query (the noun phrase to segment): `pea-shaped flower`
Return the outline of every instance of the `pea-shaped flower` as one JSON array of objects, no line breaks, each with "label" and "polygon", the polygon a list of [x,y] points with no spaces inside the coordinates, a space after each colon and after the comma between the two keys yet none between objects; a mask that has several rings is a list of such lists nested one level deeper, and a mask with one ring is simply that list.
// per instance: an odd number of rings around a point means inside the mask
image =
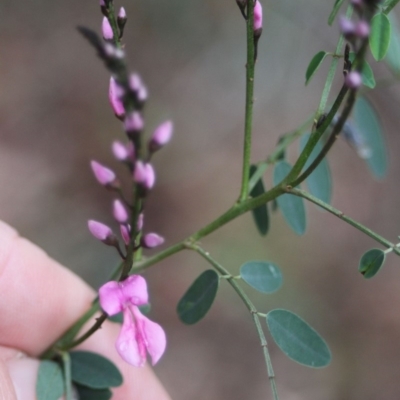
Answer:
[{"label": "pea-shaped flower", "polygon": [[161,326],[145,317],[137,307],[148,303],[148,298],[147,285],[145,279],[138,275],[132,275],[122,282],[111,281],[102,286],[99,290],[99,299],[102,309],[110,316],[114,315],[122,311],[124,318],[121,330],[116,342],[116,349],[119,354],[125,361],[134,366],[139,367],[144,366],[146,359],[146,351],[150,355],[153,365],[157,363],[165,351],[166,345],[166,338],[165,333]]}]

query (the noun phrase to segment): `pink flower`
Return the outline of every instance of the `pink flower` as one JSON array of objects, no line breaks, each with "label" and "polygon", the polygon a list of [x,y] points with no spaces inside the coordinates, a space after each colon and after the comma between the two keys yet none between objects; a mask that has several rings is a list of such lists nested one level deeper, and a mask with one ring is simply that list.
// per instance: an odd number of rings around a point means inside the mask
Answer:
[{"label": "pink flower", "polygon": [[345,83],[348,88],[353,89],[357,89],[361,86],[362,82],[362,78],[360,73],[356,71],[350,71],[345,78]]},{"label": "pink flower", "polygon": [[102,23],[102,33],[103,37],[105,40],[109,40],[113,39],[113,31],[111,26],[107,17],[104,17]]},{"label": "pink flower", "polygon": [[154,132],[149,143],[149,148],[150,152],[154,152],[158,150],[168,143],[170,140],[172,136],[173,130],[173,125],[171,121],[166,121],[157,127]]},{"label": "pink flower", "polygon": [[114,315],[122,311],[124,316],[123,324],[119,335],[116,342],[116,349],[119,354],[125,361],[134,366],[140,367],[144,365],[146,360],[146,351],[151,356],[153,366],[157,363],[165,351],[166,345],[166,338],[165,333],[161,326],[141,314],[138,306],[148,303],[148,298],[147,285],[145,279],[138,275],[132,275],[122,282],[111,281],[102,286],[99,290],[99,299],[102,309],[110,316]]},{"label": "pink flower", "polygon": [[104,224],[94,220],[89,220],[88,223],[88,227],[92,235],[97,239],[104,242],[111,238],[113,235],[111,228]]},{"label": "pink flower", "polygon": [[254,7],[254,19],[253,30],[255,31],[259,31],[261,28],[262,30],[263,22],[263,17],[262,6],[259,0],[256,0],[256,3]]},{"label": "pink flower", "polygon": [[122,202],[118,199],[115,199],[113,203],[113,215],[116,220],[117,221],[122,224],[127,222],[129,217],[128,213],[125,207]]},{"label": "pink flower", "polygon": [[141,243],[143,247],[148,248],[154,248],[163,244],[165,240],[164,239],[164,238],[159,235],[155,233],[148,233],[142,237]]},{"label": "pink flower", "polygon": [[91,163],[91,167],[94,174],[97,180],[100,184],[105,186],[114,183],[116,180],[116,176],[114,172],[110,169],[104,166],[96,161],[92,160]]},{"label": "pink flower", "polygon": [[139,184],[143,186],[145,189],[150,190],[154,186],[155,180],[155,173],[154,169],[150,163],[144,163],[140,160],[136,162],[133,177],[134,181]]},{"label": "pink flower", "polygon": [[123,118],[125,114],[125,110],[122,99],[123,95],[123,88],[117,84],[117,83],[113,77],[110,78],[109,89],[109,101],[113,110],[115,115],[119,118]]}]

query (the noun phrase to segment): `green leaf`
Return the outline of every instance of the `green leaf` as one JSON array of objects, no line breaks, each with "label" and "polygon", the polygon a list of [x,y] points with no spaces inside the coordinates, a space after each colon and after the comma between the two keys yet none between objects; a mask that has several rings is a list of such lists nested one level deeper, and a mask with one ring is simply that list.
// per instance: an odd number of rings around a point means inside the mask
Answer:
[{"label": "green leaf", "polygon": [[[302,198],[293,195],[287,194],[283,194],[277,198],[278,205],[284,217],[288,224],[297,234],[301,235],[305,233],[306,227],[306,216],[304,202]],[[285,161],[281,161],[276,164],[273,175],[274,186],[282,181],[289,173],[292,167]]]},{"label": "green leaf", "polygon": [[71,361],[71,372],[72,380],[77,383],[94,389],[106,389],[110,387],[116,387],[121,385],[123,381],[123,377],[117,367],[108,359],[96,353],[85,351],[74,351],[70,353]]},{"label": "green leaf", "polygon": [[[326,203],[330,203],[332,194],[332,182],[331,175],[328,163],[326,157],[325,157],[318,166],[309,176],[306,180],[306,183],[310,193],[314,196],[318,198]],[[322,150],[322,146],[319,141],[314,148],[312,152],[305,165],[304,169],[308,168],[320,152]],[[310,135],[308,134],[301,137],[300,142],[300,150],[302,151],[306,145],[308,141]]]},{"label": "green leaf", "polygon": [[279,267],[273,263],[261,261],[249,261],[241,266],[240,270],[240,274],[243,280],[252,287],[257,290],[264,293],[271,293],[277,291],[281,287],[283,278]]},{"label": "green leaf", "polygon": [[219,275],[213,270],[206,270],[194,281],[177,305],[177,312],[181,321],[186,324],[195,324],[205,316],[213,304],[219,285]]},{"label": "green leaf", "polygon": [[[267,204],[264,204],[252,210],[252,214],[258,230],[261,235],[264,236],[266,235],[269,229],[269,218]],[[265,189],[261,178],[256,184],[250,193],[250,196],[254,198],[265,193]],[[256,165],[250,165],[250,178],[254,174],[257,169]]]},{"label": "green leaf", "polygon": [[344,1],[345,0],[336,0],[332,11],[331,12],[328,19],[328,24],[331,26],[338,12]]},{"label": "green leaf", "polygon": [[388,165],[387,158],[387,152],[379,119],[373,107],[365,97],[359,97],[354,107],[354,116],[353,114],[355,125],[365,141],[366,146],[370,149],[371,155],[366,160],[368,166],[376,178],[383,178],[386,173]]},{"label": "green leaf", "polygon": [[389,18],[391,25],[391,32],[389,46],[385,59],[390,68],[394,71],[395,74],[400,74],[400,34],[397,21],[394,14],[390,12]]},{"label": "green leaf", "polygon": [[109,316],[108,319],[109,320],[112,322],[122,324],[123,322],[123,313],[121,312],[112,316]]},{"label": "green leaf", "polygon": [[36,395],[38,399],[43,400],[57,400],[64,394],[65,390],[64,384],[63,373],[61,366],[55,362],[46,360],[40,362],[36,386]]},{"label": "green leaf", "polygon": [[312,77],[316,72],[322,63],[324,59],[327,55],[327,52],[323,51],[320,51],[312,58],[308,66],[306,71],[305,78],[306,78],[305,85],[307,85]]},{"label": "green leaf", "polygon": [[301,364],[314,368],[325,367],[331,362],[331,353],[326,343],[316,331],[312,328],[303,320],[295,314],[286,310],[281,309],[277,309],[269,312],[266,317],[268,328],[274,340],[278,346],[288,357]]},{"label": "green leaf", "polygon": [[371,32],[369,41],[371,52],[374,58],[378,61],[382,60],[385,56],[388,50],[390,39],[391,27],[390,22],[387,16],[382,13],[378,13],[372,18],[371,25]]},{"label": "green leaf", "polygon": [[385,254],[382,250],[378,249],[372,249],[368,251],[361,257],[359,265],[359,272],[367,279],[371,278],[376,275],[382,266],[385,260]]},{"label": "green leaf", "polygon": [[76,384],[76,388],[79,394],[79,400],[107,400],[111,399],[112,395],[112,392],[108,389],[94,389],[80,385]]},{"label": "green leaf", "polygon": [[[376,82],[375,80],[373,71],[370,65],[367,61],[363,61],[363,66],[361,71],[362,81],[363,85],[372,89],[376,86]],[[355,53],[351,52],[349,56],[350,61],[353,63],[355,58]]]}]

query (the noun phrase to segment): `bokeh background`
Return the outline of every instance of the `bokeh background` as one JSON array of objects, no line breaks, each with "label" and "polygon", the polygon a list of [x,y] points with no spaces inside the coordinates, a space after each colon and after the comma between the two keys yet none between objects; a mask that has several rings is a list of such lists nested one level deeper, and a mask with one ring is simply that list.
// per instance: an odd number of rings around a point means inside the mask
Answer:
[{"label": "bokeh background", "polygon": [[[119,260],[112,250],[95,241],[87,231],[86,222],[90,217],[112,224],[109,195],[94,181],[88,162],[92,157],[122,172],[110,154],[111,141],[122,136],[119,121],[115,119],[107,101],[108,75],[88,44],[77,34],[76,25],[84,25],[99,30],[101,19],[97,1],[1,0],[0,5],[0,217],[97,288]],[[190,234],[226,210],[237,197],[240,183],[243,119],[244,112],[245,26],[234,0],[129,0],[116,6],[125,6],[129,20],[124,34],[131,67],[142,74],[152,96],[145,113],[149,132],[163,119],[172,118],[176,128],[173,142],[155,158],[158,182],[147,204],[146,228],[166,236],[168,246]],[[400,274],[397,257],[390,255],[382,272],[373,280],[365,281],[357,271],[360,254],[377,244],[342,222],[308,204],[308,232],[300,238],[288,228],[279,213],[273,216],[271,232],[263,239],[257,233],[250,215],[245,215],[202,241],[205,248],[234,274],[249,259],[271,260],[281,266],[286,282],[277,294],[262,297],[248,287],[248,292],[262,312],[281,306],[299,314],[325,337],[333,352],[333,363],[326,369],[312,370],[289,361],[270,340],[270,349],[282,400],[400,399]],[[176,303],[196,276],[208,266],[194,254],[183,252],[146,271],[153,301],[151,317],[166,327],[169,345],[166,354],[155,370],[175,400],[271,399],[264,363],[255,329],[244,307],[228,285],[223,285],[211,312],[198,325],[187,327],[179,322],[175,312]],[[260,42],[256,77],[253,161],[262,160],[274,147],[279,136],[305,121],[317,107],[329,62],[325,62],[309,86],[304,88],[304,74],[310,58],[319,50],[333,51],[337,38],[337,26],[327,27],[326,20],[334,1],[306,0],[283,0],[278,2],[264,1],[264,32]],[[333,205],[395,242],[400,231],[399,190],[399,90],[394,87],[379,89],[368,95],[382,117],[391,164],[385,181],[374,181],[366,166],[344,142],[339,141],[328,157],[334,178]],[[390,76],[385,66],[373,64],[377,78]],[[266,174],[266,186],[271,186],[270,173]],[[298,150],[289,151],[291,161]]]}]

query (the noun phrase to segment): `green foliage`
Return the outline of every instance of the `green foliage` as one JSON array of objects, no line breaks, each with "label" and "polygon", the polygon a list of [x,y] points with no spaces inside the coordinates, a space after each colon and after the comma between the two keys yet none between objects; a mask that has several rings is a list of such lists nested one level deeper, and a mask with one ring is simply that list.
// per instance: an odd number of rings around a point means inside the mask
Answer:
[{"label": "green foliage", "polygon": [[320,335],[303,320],[295,314],[286,310],[281,309],[277,309],[269,312],[266,317],[267,324],[270,332],[274,340],[280,349],[290,358],[299,363],[310,367],[317,368],[327,366],[331,360],[331,353],[327,345]]},{"label": "green foliage", "polygon": [[264,293],[271,293],[276,291],[281,287],[283,279],[281,271],[279,267],[273,263],[261,261],[249,261],[241,266],[240,270],[240,274],[243,280],[247,283],[252,287],[257,290]]},{"label": "green foliage", "polygon": [[359,265],[359,272],[367,279],[374,277],[383,265],[385,260],[385,253],[380,249],[372,249],[368,251],[361,257]]},{"label": "green foliage", "polygon": [[[306,227],[306,215],[304,203],[303,199],[299,197],[292,195],[288,194],[284,194],[279,196],[277,200],[279,208],[288,224],[297,234],[301,235],[305,233]],[[288,174],[292,170],[290,164],[285,161],[281,161],[276,164],[273,175],[273,180],[275,185],[279,184]]]},{"label": "green foliage", "polygon": [[36,386],[36,395],[39,400],[57,400],[64,394],[65,390],[64,382],[63,373],[61,366],[57,363],[52,361],[44,360],[40,362]]},{"label": "green foliage", "polygon": [[[370,65],[367,61],[364,60],[363,65],[361,72],[362,80],[363,85],[364,85],[369,88],[372,89],[376,86],[376,83],[373,71]],[[353,62],[355,58],[355,53],[351,52],[349,56],[350,61]]]},{"label": "green foliage", "polygon": [[119,370],[110,360],[96,353],[85,351],[74,351],[70,353],[71,363],[71,376],[73,381],[80,384],[93,389],[106,389],[110,387],[115,387],[120,386],[123,382],[123,378]]},{"label": "green foliage", "polygon": [[112,392],[108,389],[95,389],[76,384],[76,388],[79,394],[79,400],[107,400],[111,399],[112,395]]},{"label": "green foliage", "polygon": [[307,85],[312,77],[316,72],[320,66],[327,55],[327,52],[323,51],[320,51],[312,58],[307,68],[305,76],[305,85]]},{"label": "green foliage", "polygon": [[[269,227],[269,216],[268,211],[267,204],[264,204],[252,210],[252,214],[256,225],[259,232],[263,237],[268,233]],[[265,193],[264,183],[261,178],[256,184],[250,193],[250,196],[254,198]],[[250,179],[257,169],[256,165],[250,165]]]},{"label": "green foliage", "polygon": [[[310,174],[306,180],[306,182],[309,192],[314,196],[318,198],[326,203],[330,203],[332,194],[332,182],[330,169],[326,158],[324,158],[314,171]],[[305,165],[306,170],[311,164],[320,152],[322,150],[322,146],[319,141],[314,148],[310,156]],[[310,136],[309,134],[308,134],[301,137],[300,142],[300,150],[302,151],[306,145]]]},{"label": "green foliage", "polygon": [[331,26],[338,12],[344,1],[345,0],[336,0],[333,8],[329,16],[328,20],[328,24]]},{"label": "green foliage", "polygon": [[186,324],[195,324],[205,316],[211,307],[215,299],[219,284],[219,275],[213,270],[206,270],[197,278],[182,297],[177,306],[177,312],[181,321]]},{"label": "green foliage", "polygon": [[385,59],[385,60],[389,66],[395,74],[400,74],[400,33],[398,28],[398,24],[395,16],[392,12],[390,15],[389,13],[389,18],[391,25],[391,32],[389,46]]},{"label": "green foliage", "polygon": [[371,155],[365,160],[373,174],[376,178],[383,178],[386,173],[388,165],[387,158],[387,152],[379,119],[373,107],[365,97],[359,97],[354,107],[354,121],[360,133],[363,137],[367,146],[371,150]]},{"label": "green foliage", "polygon": [[371,25],[371,32],[369,41],[371,52],[374,58],[378,61],[382,60],[385,56],[387,52],[389,47],[391,27],[390,22],[387,16],[382,13],[378,13],[372,18]]}]

